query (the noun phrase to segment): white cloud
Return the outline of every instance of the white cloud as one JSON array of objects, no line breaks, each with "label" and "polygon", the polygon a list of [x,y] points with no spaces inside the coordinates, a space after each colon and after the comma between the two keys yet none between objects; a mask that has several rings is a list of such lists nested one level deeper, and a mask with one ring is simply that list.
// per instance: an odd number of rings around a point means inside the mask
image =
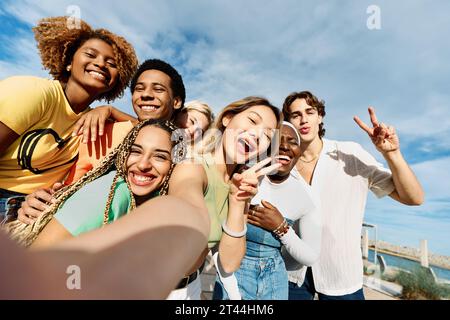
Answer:
[{"label": "white cloud", "polygon": [[[211,104],[216,112],[232,101],[248,95],[265,95],[280,107],[285,96],[294,91],[309,89],[326,101],[327,115],[324,119],[328,137],[359,142],[382,161],[364,132],[353,123],[352,116],[357,115],[368,121],[367,106],[374,105],[381,120],[395,126],[399,132],[402,145],[408,147],[416,141],[423,142],[420,150],[413,152],[431,152],[430,157],[441,157],[438,150],[448,150],[450,138],[450,119],[448,115],[450,96],[448,91],[450,80],[450,44],[447,40],[450,27],[448,16],[450,5],[447,1],[416,1],[405,4],[389,1],[376,1],[381,9],[382,30],[371,31],[366,28],[366,9],[373,1],[309,1],[244,1],[119,1],[97,2],[82,0],[74,1],[8,1],[0,11],[33,26],[39,18],[65,14],[68,5],[77,4],[81,10],[81,17],[95,28],[104,27],[125,37],[135,46],[139,59],[161,58],[175,64],[184,76],[188,99],[202,99]],[[31,34],[4,35],[0,32],[2,43],[0,53],[8,48],[18,58],[14,61],[0,59],[0,78],[15,74],[44,75]],[[416,213],[444,210],[446,205],[436,200],[449,197],[449,157],[412,166],[425,187],[430,202],[419,208],[396,209]],[[115,105],[132,114],[129,92]],[[383,200],[375,203],[382,210],[394,209]],[[441,138],[432,141],[431,136]]]},{"label": "white cloud", "polygon": [[[450,157],[447,157],[436,160],[428,161],[417,164],[412,167],[420,181],[422,181],[423,187],[427,194],[427,198],[435,200],[440,199],[446,199],[450,202]],[[450,217],[450,211],[449,214]]]},{"label": "white cloud", "polygon": [[[44,0],[38,3],[31,1],[8,1],[2,10],[32,26],[41,17],[66,14],[67,6],[75,4],[80,7],[82,17],[95,28],[104,27],[124,36],[134,45],[140,60],[151,57],[156,57],[168,60],[180,69],[185,78],[188,99],[203,99],[213,105],[216,111],[233,100],[249,95],[265,95],[280,107],[285,96],[294,90],[311,89],[327,102],[327,114],[325,120],[328,136],[348,140],[355,140],[370,148],[366,137],[352,121],[352,116],[356,114],[368,120],[366,106],[374,104],[381,120],[396,126],[401,136],[405,135],[410,139],[421,139],[427,135],[450,132],[450,119],[447,114],[450,97],[448,93],[450,44],[445,39],[445,30],[450,29],[450,24],[446,14],[449,3],[442,1],[431,6],[428,2],[416,1],[406,6],[388,1],[378,1],[377,5],[381,8],[382,30],[369,31],[366,26],[368,1],[314,2],[284,1],[280,3],[268,1],[246,1],[238,4],[230,1],[124,1],[96,2],[81,0],[76,2]],[[15,49],[28,55],[25,68],[14,66],[15,62],[1,61],[1,75],[27,70],[31,73],[40,74],[39,59],[32,55],[28,45],[22,48],[16,45]],[[124,111],[131,112],[131,107],[125,107]],[[129,104],[119,101],[118,106]]]}]

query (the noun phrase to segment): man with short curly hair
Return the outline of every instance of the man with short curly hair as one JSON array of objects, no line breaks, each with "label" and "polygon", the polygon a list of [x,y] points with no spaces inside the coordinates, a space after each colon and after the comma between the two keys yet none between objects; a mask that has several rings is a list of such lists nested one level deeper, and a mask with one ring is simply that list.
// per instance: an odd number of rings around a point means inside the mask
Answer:
[{"label": "man with short curly hair", "polygon": [[[129,115],[112,106],[101,106],[94,109],[82,117],[74,127],[74,134],[80,132],[83,136],[83,141],[88,145],[81,145],[79,159],[76,165],[72,170],[65,183],[69,184],[77,180],[94,167],[111,151],[118,145],[136,123],[147,119],[162,120],[171,120],[174,116],[176,111],[184,105],[186,95],[183,81],[181,76],[175,68],[168,63],[158,59],[150,59],[143,62],[139,67],[131,80],[130,87],[132,95],[132,106],[138,118]],[[112,118],[117,122],[107,123],[108,118]],[[91,140],[88,144],[90,136]]]}]

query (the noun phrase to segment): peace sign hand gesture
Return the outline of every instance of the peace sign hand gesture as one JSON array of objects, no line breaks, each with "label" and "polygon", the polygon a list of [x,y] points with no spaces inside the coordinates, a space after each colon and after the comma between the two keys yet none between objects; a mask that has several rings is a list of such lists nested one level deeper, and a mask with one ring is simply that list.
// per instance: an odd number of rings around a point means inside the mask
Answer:
[{"label": "peace sign hand gesture", "polygon": [[355,116],[354,120],[358,125],[362,129],[368,134],[376,148],[380,152],[384,154],[393,151],[399,150],[400,146],[398,137],[395,131],[394,127],[383,124],[378,122],[375,112],[374,108],[370,107],[368,109],[373,128],[371,128],[360,119],[359,117]]},{"label": "peace sign hand gesture", "polygon": [[280,163],[276,163],[266,167],[265,166],[271,162],[273,158],[269,157],[257,163],[248,169],[241,173],[234,173],[230,181],[230,195],[229,193],[230,200],[239,201],[247,201],[254,197],[258,191],[258,187],[259,179],[265,175],[274,171],[282,165]]}]

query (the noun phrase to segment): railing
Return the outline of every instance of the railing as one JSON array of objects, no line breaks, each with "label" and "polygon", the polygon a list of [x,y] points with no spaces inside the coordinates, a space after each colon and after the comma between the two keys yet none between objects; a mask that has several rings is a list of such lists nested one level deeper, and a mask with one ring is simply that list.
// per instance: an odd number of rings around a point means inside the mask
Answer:
[{"label": "railing", "polygon": [[[376,225],[363,222],[363,224],[362,226],[366,228],[373,228],[375,233],[375,237],[374,252],[374,264],[377,265],[377,227]],[[368,238],[367,240],[367,244],[365,241],[365,246],[367,246],[367,248],[363,248],[364,250],[364,252],[368,252]],[[364,236],[368,237],[368,233]],[[368,258],[368,253],[367,255],[367,260]]]}]

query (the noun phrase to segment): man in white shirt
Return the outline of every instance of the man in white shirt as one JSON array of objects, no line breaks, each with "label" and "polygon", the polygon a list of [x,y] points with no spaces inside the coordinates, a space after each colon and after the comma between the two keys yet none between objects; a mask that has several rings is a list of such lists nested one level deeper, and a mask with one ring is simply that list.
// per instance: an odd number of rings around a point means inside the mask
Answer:
[{"label": "man in white shirt", "polygon": [[318,194],[321,204],[323,228],[321,253],[318,261],[310,267],[305,267],[289,272],[289,299],[313,299],[316,292],[321,300],[340,300],[363,299],[363,269],[360,239],[362,225],[368,190],[372,191],[378,198],[388,195],[395,200],[407,205],[420,205],[424,198],[422,187],[400,152],[399,140],[393,127],[378,122],[373,108],[369,108],[371,128],[357,117],[354,117],[355,122],[368,134],[377,149],[384,157],[390,169],[386,169],[356,142],[346,142],[324,139],[323,117],[325,116],[325,103],[307,91],[293,93],[286,98],[283,107],[284,117],[296,127],[300,134],[302,155],[296,165],[296,169]]}]

